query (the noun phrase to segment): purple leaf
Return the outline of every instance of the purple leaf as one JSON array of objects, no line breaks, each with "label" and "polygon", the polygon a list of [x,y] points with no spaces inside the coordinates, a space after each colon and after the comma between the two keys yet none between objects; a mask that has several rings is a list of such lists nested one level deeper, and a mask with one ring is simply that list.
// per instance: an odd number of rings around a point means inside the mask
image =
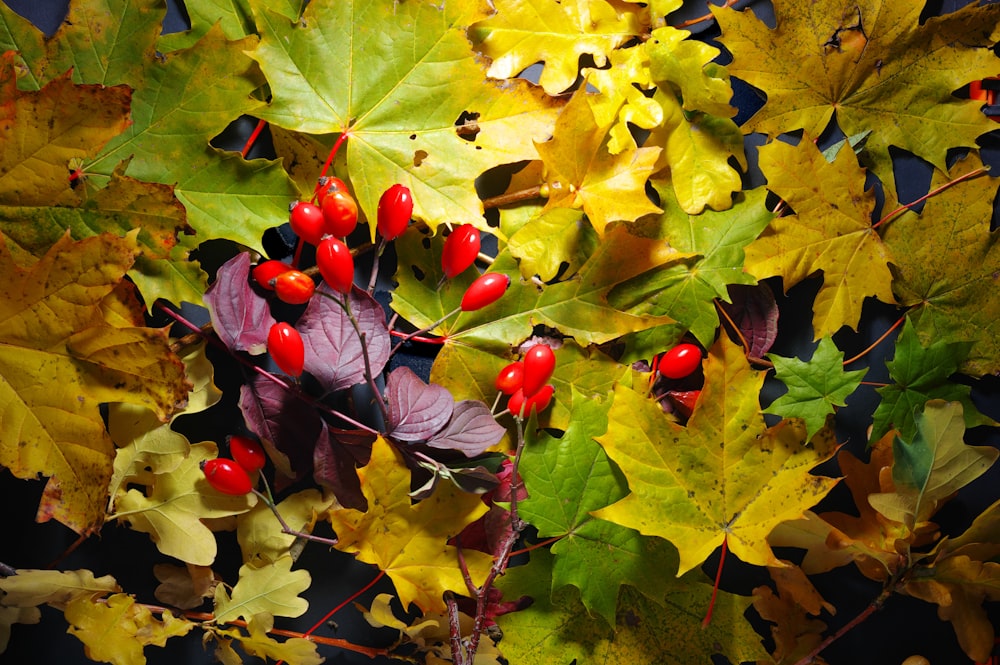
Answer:
[{"label": "purple leaf", "polygon": [[[295,326],[302,336],[305,350],[304,368],[329,392],[344,389],[366,380],[363,348],[358,334],[343,308],[323,293],[339,299],[343,297],[322,283]],[[388,360],[391,347],[391,341],[383,309],[370,295],[355,287],[349,297],[350,308],[365,338],[372,375],[380,374]]]},{"label": "purple leaf", "polygon": [[366,512],[368,503],[360,487],[360,480],[356,471],[357,467],[368,463],[371,453],[372,436],[363,433],[360,439],[352,433],[345,440],[341,440],[324,424],[322,431],[313,453],[313,478],[319,485],[331,489],[342,506]]},{"label": "purple leaf", "polygon": [[448,390],[435,384],[426,384],[409,368],[402,366],[392,371],[388,376],[386,390],[391,435],[395,440],[410,442],[428,440],[450,421],[455,405],[454,400]]},{"label": "purple leaf", "polygon": [[206,291],[204,300],[209,310],[215,331],[228,348],[256,355],[265,353],[267,335],[275,320],[271,315],[267,300],[254,291],[250,284],[250,258],[248,252],[241,252],[220,267],[215,281]]},{"label": "purple leaf", "polygon": [[426,445],[432,448],[458,450],[468,458],[481,454],[500,441],[507,429],[498,424],[489,409],[484,403],[474,400],[464,400],[455,404],[451,419],[443,428],[427,441]]},{"label": "purple leaf", "polygon": [[748,352],[751,357],[762,358],[769,351],[777,336],[779,311],[772,291],[766,283],[760,283],[755,286],[732,284],[727,286],[733,304],[721,303],[723,308],[740,329],[749,347]]},{"label": "purple leaf", "polygon": [[312,473],[313,449],[325,426],[315,408],[284,388],[259,374],[252,382],[241,386],[239,405],[249,429],[260,438],[269,440],[277,450],[288,457],[294,480],[301,479]]}]

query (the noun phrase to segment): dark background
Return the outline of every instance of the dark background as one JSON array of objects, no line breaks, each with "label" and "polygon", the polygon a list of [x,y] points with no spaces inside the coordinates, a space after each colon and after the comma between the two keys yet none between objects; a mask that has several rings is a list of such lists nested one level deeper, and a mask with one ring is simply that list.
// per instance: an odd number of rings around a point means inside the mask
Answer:
[{"label": "dark background", "polygon": [[[44,481],[21,481],[3,469],[0,473],[0,500],[5,509],[3,534],[0,538],[0,562],[17,568],[40,568],[55,564],[60,570],[90,569],[97,575],[112,574],[126,591],[154,605],[152,564],[177,562],[160,554],[147,536],[112,524],[60,560],[61,555],[76,542],[76,535],[57,523],[35,524],[34,516]],[[912,654],[922,654],[935,665],[964,664],[970,662],[958,647],[951,625],[937,619],[934,605],[899,595],[821,654],[832,665],[896,665]],[[344,554],[310,543],[297,566],[310,570],[314,583],[304,595],[311,604],[308,613],[296,620],[277,619],[277,627],[305,632],[337,604],[372,580],[378,571]],[[66,633],[66,622],[59,611],[43,607],[40,625],[14,625],[8,650],[0,656],[0,664],[91,663],[84,655],[82,643]],[[782,294],[780,280],[769,280],[780,306],[779,338],[771,351],[780,355],[808,357],[813,349],[810,305],[821,281],[812,278]],[[204,415],[181,419],[181,429],[195,440],[222,440],[241,416],[235,402],[241,374],[227,357],[209,350],[224,401]],[[837,616],[821,616],[832,631],[857,616],[882,589],[849,566],[812,578],[825,599],[837,607]],[[961,533],[1000,493],[999,464],[956,496],[935,518],[946,535]],[[874,388],[862,386],[837,414],[838,438],[859,457],[865,460],[865,429],[878,402]],[[868,300],[857,333],[848,330],[834,336],[838,346],[849,358],[875,341],[901,314],[895,307]],[[145,652],[151,665],[213,663],[214,659],[193,632],[187,637],[170,639],[165,648],[148,647]],[[335,615],[336,626],[322,626],[316,635],[345,638],[361,644],[387,644],[395,633],[372,631],[353,607]],[[897,161],[897,179],[901,202],[912,201],[927,191],[931,170],[929,164],[902,154]],[[64,0],[3,0],[50,35],[60,24],[67,8]],[[747,595],[756,586],[767,583],[766,571],[744,565],[730,556],[723,571],[722,588]],[[988,377],[978,381],[966,380],[972,387],[974,401],[985,414],[1000,421],[1000,378]],[[224,579],[235,580],[241,559],[233,534],[222,533],[216,570]],[[884,361],[892,358],[892,337],[849,370],[871,365],[868,381],[888,380]],[[762,102],[753,89],[733,79],[738,123],[747,120]],[[215,141],[222,147],[239,150],[256,121],[248,118],[237,122]],[[833,509],[856,513],[846,488],[841,484],[817,508],[818,512]],[[327,663],[379,663],[364,656],[320,645]],[[281,258],[290,251],[291,235],[281,230],[265,238],[270,257]],[[1000,431],[981,427],[967,433],[967,443],[1000,447]],[[1000,130],[982,137],[983,160],[997,168],[1000,143]],[[186,29],[186,19],[175,0],[169,0],[164,32]],[[426,377],[433,356],[415,352],[396,358]],[[202,252],[207,270],[234,250],[225,244]],[[967,2],[954,0],[928,3],[925,15],[953,11]],[[738,6],[750,5],[762,20],[774,22],[767,2],[739,2]],[[677,16],[688,18],[704,14],[704,2],[687,2]],[[393,590],[386,578],[357,600],[367,606],[375,594]],[[719,33],[712,23],[692,27],[711,42]],[[762,137],[749,136],[747,144],[751,166]],[[780,386],[770,380],[763,396],[765,403],[779,394]],[[266,139],[254,147],[251,157],[269,157]],[[751,186],[764,181],[754,167],[746,178]],[[714,578],[718,552],[703,567]],[[817,472],[840,475],[832,461]],[[1000,612],[994,603],[987,605],[995,625]],[[793,559],[802,554],[791,551],[779,553]],[[391,266],[384,267],[381,274],[391,275]],[[823,138],[830,143],[838,138],[832,134]],[[484,183],[486,189],[499,185]]]}]

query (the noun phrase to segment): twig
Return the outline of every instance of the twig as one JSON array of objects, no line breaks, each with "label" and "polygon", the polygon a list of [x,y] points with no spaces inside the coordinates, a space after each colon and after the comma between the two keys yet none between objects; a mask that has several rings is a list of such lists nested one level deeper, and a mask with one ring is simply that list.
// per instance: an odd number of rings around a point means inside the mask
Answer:
[{"label": "twig", "polygon": [[277,508],[276,504],[266,495],[256,489],[252,489],[251,492],[263,501],[275,516],[282,528],[282,532],[295,537],[322,543],[330,546],[334,546],[339,542],[335,539],[331,539],[296,530],[290,527],[281,515]]},{"label": "twig", "polygon": [[483,200],[483,205],[484,209],[490,209],[534,199],[541,198],[541,185],[513,192],[503,194]]}]

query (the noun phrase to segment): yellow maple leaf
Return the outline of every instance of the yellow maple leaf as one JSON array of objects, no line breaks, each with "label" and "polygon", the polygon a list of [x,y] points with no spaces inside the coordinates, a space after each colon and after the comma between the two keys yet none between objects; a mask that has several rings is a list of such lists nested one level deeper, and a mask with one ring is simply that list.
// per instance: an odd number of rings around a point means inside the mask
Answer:
[{"label": "yellow maple leaf", "polygon": [[135,233],[122,238],[102,234],[73,243],[66,235],[28,269],[17,266],[0,235],[0,269],[9,293],[0,302],[0,412],[5,413],[0,429],[0,463],[21,479],[43,475],[51,477],[37,515],[40,520],[53,518],[81,533],[102,524],[114,451],[98,407],[103,402],[125,402],[147,406],[163,421],[182,404],[189,388],[181,361],[169,350],[166,331],[135,327],[115,327],[107,323],[102,305],[106,297],[116,288],[136,255]]},{"label": "yellow maple leaf", "polygon": [[548,200],[545,210],[561,207],[583,209],[599,234],[603,235],[607,225],[615,221],[632,221],[645,214],[661,212],[648,198],[645,192],[645,184],[661,151],[658,147],[631,148],[614,155],[608,151],[607,140],[609,125],[599,126],[589,102],[589,95],[582,87],[571,99],[558,118],[552,139],[535,145],[546,167],[546,185],[548,189]]},{"label": "yellow maple leaf", "polygon": [[[459,565],[457,548],[447,544],[448,540],[485,513],[487,508],[478,495],[463,493],[450,483],[441,483],[431,496],[413,505],[410,496],[411,475],[400,454],[381,437],[374,442],[370,463],[358,470],[362,490],[370,505],[366,512],[343,508],[331,510],[328,517],[338,536],[338,550],[355,554],[362,561],[376,565],[392,579],[403,607],[407,609],[414,603],[425,613],[445,611],[444,591],[466,592],[466,585]],[[482,552],[465,550],[464,557],[474,584],[482,583],[492,563],[492,557]]]},{"label": "yellow maple leaf", "polygon": [[832,432],[826,427],[806,446],[805,427],[800,421],[786,420],[771,428],[765,428],[758,401],[764,374],[751,369],[740,348],[723,336],[711,349],[705,364],[705,385],[687,427],[668,420],[654,400],[620,385],[616,385],[607,434],[597,438],[611,458],[620,466],[629,484],[629,496],[591,514],[671,541],[680,554],[679,576],[703,562],[725,539],[736,557],[753,565],[781,566],[767,542],[768,533],[779,523],[799,517],[835,486],[837,479],[811,475],[808,471],[831,456],[837,447]]},{"label": "yellow maple leaf", "polygon": [[571,0],[555,3],[532,0],[499,0],[493,3],[496,11],[492,16],[471,26],[470,33],[480,50],[492,59],[487,75],[497,78],[512,78],[537,61],[546,63],[538,82],[549,95],[556,95],[570,88],[577,78],[580,55],[590,54],[599,68],[606,63],[608,54],[642,31],[639,9],[620,5],[616,8],[604,0]]},{"label": "yellow maple leaf", "polygon": [[886,303],[895,303],[891,286],[890,253],[872,226],[870,217],[875,204],[874,192],[864,189],[865,175],[850,147],[845,144],[832,163],[828,162],[812,141],[805,137],[795,147],[778,140],[760,148],[760,165],[768,180],[768,188],[787,202],[796,214],[776,218],[757,240],[746,248],[745,270],[760,279],[780,274],[785,290],[821,270],[824,281],[814,301],[813,327],[814,339],[830,336],[846,325],[854,329],[859,321],[864,298],[872,296]]}]

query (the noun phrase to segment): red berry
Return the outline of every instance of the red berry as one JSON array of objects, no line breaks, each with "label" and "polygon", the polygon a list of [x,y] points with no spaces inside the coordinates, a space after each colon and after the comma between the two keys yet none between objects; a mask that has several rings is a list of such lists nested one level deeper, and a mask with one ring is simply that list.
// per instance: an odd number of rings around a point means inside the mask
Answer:
[{"label": "red berry", "polygon": [[275,292],[279,299],[286,303],[295,305],[307,303],[315,291],[315,284],[310,276],[300,271],[292,269],[280,274],[273,280]]},{"label": "red berry", "polygon": [[497,390],[507,395],[512,395],[522,387],[524,372],[524,364],[520,361],[515,361],[502,369],[498,374],[495,382]]},{"label": "red berry", "polygon": [[353,285],[354,271],[354,265],[353,258],[349,249],[345,243],[335,237],[326,237],[316,248],[316,262],[320,273],[324,280],[330,287],[339,292],[345,294],[349,293]]},{"label": "red berry", "polygon": [[669,391],[667,395],[677,412],[687,418],[691,416],[701,392],[700,390],[693,390],[689,391]]},{"label": "red berry", "polygon": [[524,365],[524,375],[522,388],[525,396],[529,397],[534,395],[543,388],[551,376],[555,367],[556,360],[553,352],[547,344],[536,344],[526,351],[523,361]]},{"label": "red berry", "polygon": [[322,201],[322,214],[324,221],[324,229],[326,233],[338,237],[346,237],[354,231],[358,220],[358,209],[356,201],[347,191],[335,190],[329,190]]},{"label": "red berry", "polygon": [[242,435],[232,435],[229,439],[229,447],[230,453],[236,463],[250,476],[257,474],[266,464],[266,455],[263,447],[258,441]]},{"label": "red berry", "polygon": [[277,276],[292,269],[289,265],[277,260],[267,260],[256,265],[252,270],[252,277],[257,284],[268,290],[274,290],[274,286],[272,282]]},{"label": "red berry", "polygon": [[508,275],[501,273],[485,273],[478,278],[466,289],[461,302],[461,310],[466,311],[475,311],[491,304],[500,298],[510,285],[511,281]]},{"label": "red berry", "polygon": [[508,404],[508,408],[511,413],[516,416],[520,415],[526,417],[535,409],[539,414],[546,409],[549,405],[554,392],[554,387],[550,384],[545,386],[535,394],[525,398],[523,390],[518,389],[509,399]]},{"label": "red berry", "polygon": [[302,373],[304,364],[304,346],[301,336],[295,328],[284,322],[279,322],[272,325],[269,331],[267,342],[267,348],[273,360],[284,373],[298,377]]},{"label": "red berry", "polygon": [[201,462],[201,468],[211,487],[220,492],[231,495],[245,495],[252,490],[253,484],[247,472],[233,460],[222,458],[216,458]]},{"label": "red berry", "polygon": [[301,239],[313,245],[317,245],[324,233],[324,216],[320,208],[312,203],[299,201],[290,208],[289,222],[292,229]]},{"label": "red berry", "polygon": [[473,224],[463,224],[454,230],[447,238],[444,245],[442,257],[442,269],[447,277],[451,278],[461,273],[473,264],[480,251],[481,243],[479,230]]},{"label": "red berry", "polygon": [[318,179],[316,190],[316,198],[319,205],[321,205],[327,194],[332,191],[338,191],[347,192],[349,191],[344,181],[339,178],[331,176],[324,176]]},{"label": "red berry", "polygon": [[377,229],[385,240],[393,240],[402,234],[407,227],[412,216],[413,202],[410,190],[406,186],[397,183],[393,185],[384,192],[380,198],[377,209]]},{"label": "red berry", "polygon": [[700,366],[702,359],[701,351],[698,346],[690,343],[683,343],[672,348],[661,357],[658,364],[658,370],[664,376],[671,379],[679,379],[689,376]]}]

